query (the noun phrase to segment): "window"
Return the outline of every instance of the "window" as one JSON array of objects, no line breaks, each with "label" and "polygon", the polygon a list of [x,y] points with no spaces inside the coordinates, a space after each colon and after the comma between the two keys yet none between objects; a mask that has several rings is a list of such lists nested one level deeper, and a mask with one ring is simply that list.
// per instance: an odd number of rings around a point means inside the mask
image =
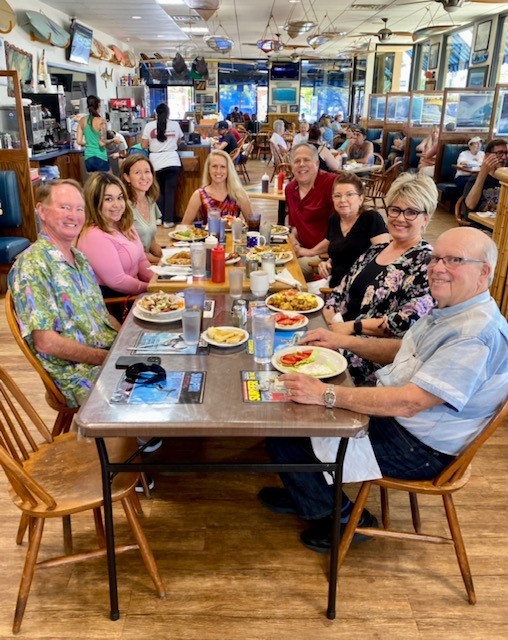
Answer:
[{"label": "window", "polygon": [[306,121],[313,122],[318,120],[322,113],[333,115],[341,112],[347,121],[349,114],[348,106],[352,72],[352,59],[338,60],[302,60],[302,67],[299,113],[306,113]]},{"label": "window", "polygon": [[447,87],[467,87],[467,82],[469,65],[471,54],[471,49],[473,34],[473,26],[461,31],[455,32],[447,38],[447,71],[445,85]]}]

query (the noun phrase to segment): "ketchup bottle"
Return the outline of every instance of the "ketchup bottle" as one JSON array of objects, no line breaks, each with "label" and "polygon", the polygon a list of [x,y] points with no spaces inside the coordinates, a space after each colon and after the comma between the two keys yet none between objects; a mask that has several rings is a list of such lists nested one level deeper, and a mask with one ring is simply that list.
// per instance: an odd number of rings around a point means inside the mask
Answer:
[{"label": "ketchup bottle", "polygon": [[212,263],[211,267],[212,278],[212,282],[217,283],[225,283],[225,253],[224,249],[221,245],[217,245],[212,251]]},{"label": "ketchup bottle", "polygon": [[278,191],[282,191],[285,177],[284,171],[282,170],[281,169],[278,175]]}]

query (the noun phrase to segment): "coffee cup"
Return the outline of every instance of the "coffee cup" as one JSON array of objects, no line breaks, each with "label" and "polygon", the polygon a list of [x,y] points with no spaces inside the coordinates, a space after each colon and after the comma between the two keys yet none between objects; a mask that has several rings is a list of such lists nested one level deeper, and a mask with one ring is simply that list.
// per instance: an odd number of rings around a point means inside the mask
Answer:
[{"label": "coffee cup", "polygon": [[266,239],[261,235],[259,231],[247,231],[246,237],[247,247],[252,248],[258,246],[262,246],[266,244]]}]

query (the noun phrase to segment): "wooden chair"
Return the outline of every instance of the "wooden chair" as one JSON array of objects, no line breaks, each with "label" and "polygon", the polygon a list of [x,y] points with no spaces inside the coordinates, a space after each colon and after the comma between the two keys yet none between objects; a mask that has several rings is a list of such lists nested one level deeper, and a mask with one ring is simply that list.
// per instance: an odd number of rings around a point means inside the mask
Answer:
[{"label": "wooden chair", "polygon": [[281,168],[286,172],[285,166],[288,165],[290,168],[289,154],[281,155],[276,145],[270,142],[270,148],[274,165],[274,169],[270,181],[273,181],[274,176],[280,172]]},{"label": "wooden chair", "polygon": [[[13,633],[19,632],[36,568],[48,568],[106,556],[106,546],[101,511],[103,501],[101,467],[95,445],[77,437],[76,433],[67,433],[54,437],[8,373],[0,366],[0,463],[9,481],[11,498],[29,522],[30,530],[29,542],[20,584],[13,625]],[[38,555],[45,523],[48,518],[69,518],[71,514],[80,513],[92,509],[99,547],[90,551],[72,553],[72,541],[66,540],[64,555],[37,562]],[[137,548],[160,597],[165,597],[165,590],[151,550],[136,513],[136,499],[134,491],[140,473],[121,473],[114,478],[112,486],[112,500],[121,502],[136,543],[117,545],[115,551],[119,553]],[[126,459],[135,449],[133,442],[126,439],[115,438],[108,441],[108,454],[117,459]]]},{"label": "wooden chair", "polygon": [[110,297],[103,298],[109,313],[111,314],[121,323],[124,321],[137,297],[136,295],[124,295],[126,296]]},{"label": "wooden chair", "polygon": [[471,223],[467,219],[463,218],[462,213],[462,209],[464,205],[464,196],[461,196],[457,201],[455,205],[455,218],[459,226],[471,226]]},{"label": "wooden chair", "polygon": [[49,406],[58,413],[52,428],[52,435],[55,436],[69,431],[72,421],[74,415],[78,409],[73,407],[68,407],[66,399],[30,348],[22,336],[17,319],[12,297],[10,291],[7,291],[5,298],[5,309],[7,322],[10,330],[17,344],[31,365],[38,374],[44,385],[46,392],[46,400]]},{"label": "wooden chair", "polygon": [[250,141],[241,151],[241,152],[237,157],[236,168],[238,173],[245,183],[250,182],[250,178],[247,169],[247,164],[248,160],[252,153],[254,145],[254,141]]},{"label": "wooden chair", "polygon": [[400,174],[402,170],[402,163],[398,162],[391,166],[386,171],[382,171],[378,174],[372,174],[370,177],[363,180],[365,188],[365,201],[371,201],[373,207],[377,209],[378,201],[380,201],[384,210],[386,210],[386,203],[385,198],[393,182]]},{"label": "wooden chair", "polygon": [[382,155],[376,152],[373,153],[374,159],[374,161],[373,166],[378,168],[375,170],[383,172],[385,161],[382,156]]},{"label": "wooden chair", "polygon": [[293,144],[294,136],[292,133],[288,133],[284,133],[283,136],[282,136],[286,143],[287,144],[288,152],[290,151]]},{"label": "wooden chair", "polygon": [[[343,563],[356,530],[364,535],[402,540],[409,540],[454,545],[456,555],[470,604],[475,604],[476,598],[470,569],[465,547],[453,500],[452,494],[466,485],[470,477],[472,460],[478,450],[496,430],[508,416],[508,399],[505,399],[489,423],[462,453],[437,476],[432,480],[402,480],[389,477],[363,482],[355,502],[349,521],[344,530],[339,549],[339,566]],[[417,494],[441,496],[442,498],[451,536],[444,536],[422,533],[417,498]],[[387,489],[408,492],[409,496],[414,532],[397,531],[390,529],[388,497]],[[379,486],[381,493],[382,521],[383,529],[363,528],[357,530],[357,526],[372,486]]]}]

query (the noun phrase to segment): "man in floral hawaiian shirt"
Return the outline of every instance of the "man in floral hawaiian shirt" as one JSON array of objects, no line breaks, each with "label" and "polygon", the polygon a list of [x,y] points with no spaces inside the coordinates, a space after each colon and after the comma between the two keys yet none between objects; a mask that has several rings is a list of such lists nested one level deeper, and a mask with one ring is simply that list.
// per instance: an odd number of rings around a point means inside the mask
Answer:
[{"label": "man in floral hawaiian shirt", "polygon": [[31,349],[67,399],[68,407],[78,407],[89,394],[103,362],[116,336],[120,325],[108,312],[93,272],[86,258],[73,245],[83,226],[85,219],[85,209],[81,186],[73,180],[57,180],[39,189],[37,208],[42,224],[42,231],[37,241],[20,256],[9,273],[9,283],[22,335]]}]

